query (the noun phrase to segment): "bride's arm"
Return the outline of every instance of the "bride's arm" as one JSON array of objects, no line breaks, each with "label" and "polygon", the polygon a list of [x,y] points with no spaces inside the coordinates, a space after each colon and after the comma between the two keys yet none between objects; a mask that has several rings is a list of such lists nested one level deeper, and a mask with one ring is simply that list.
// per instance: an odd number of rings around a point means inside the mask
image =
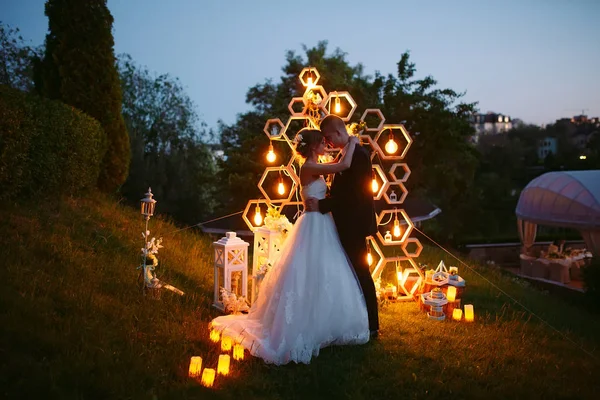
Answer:
[{"label": "bride's arm", "polygon": [[323,175],[335,173],[348,169],[352,163],[352,159],[354,152],[356,146],[359,141],[358,138],[351,137],[347,146],[346,151],[339,162],[321,163],[305,163],[302,167],[303,171],[311,175]]}]

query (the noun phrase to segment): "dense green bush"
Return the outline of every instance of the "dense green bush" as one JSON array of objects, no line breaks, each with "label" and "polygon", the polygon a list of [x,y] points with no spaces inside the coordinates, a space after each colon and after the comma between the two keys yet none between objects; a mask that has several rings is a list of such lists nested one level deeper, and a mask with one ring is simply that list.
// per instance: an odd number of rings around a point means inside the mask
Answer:
[{"label": "dense green bush", "polygon": [[77,109],[58,102],[31,95],[0,85],[0,199],[7,199],[29,196],[43,192],[49,192],[53,195],[75,194],[87,188],[95,188],[100,171],[100,166],[106,151],[106,136],[98,122]]}]

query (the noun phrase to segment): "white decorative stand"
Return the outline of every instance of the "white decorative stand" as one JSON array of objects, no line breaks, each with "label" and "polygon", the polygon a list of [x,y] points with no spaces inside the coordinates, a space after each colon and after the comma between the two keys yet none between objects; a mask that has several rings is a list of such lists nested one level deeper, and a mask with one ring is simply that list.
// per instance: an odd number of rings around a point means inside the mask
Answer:
[{"label": "white decorative stand", "polygon": [[445,315],[443,311],[443,306],[448,303],[446,296],[442,293],[440,298],[433,297],[433,292],[429,292],[421,295],[421,300],[424,305],[431,307],[427,315],[429,319],[440,320],[440,321],[445,319]]},{"label": "white decorative stand", "polygon": [[[220,291],[221,286],[227,291],[235,294],[238,298],[242,296],[247,299],[248,275],[248,243],[237,237],[235,232],[227,232],[225,237],[216,242],[212,242],[215,251],[214,268],[214,301],[213,306],[225,312],[225,306]],[[237,279],[232,279],[233,274],[239,271],[241,278],[241,282]]]},{"label": "white decorative stand", "polygon": [[256,279],[255,275],[262,264],[269,262],[273,265],[278,260],[283,243],[283,235],[278,231],[269,229],[265,227],[259,227],[254,232],[253,262],[252,267],[252,295],[250,300],[251,304],[255,301],[258,292],[259,284]]}]

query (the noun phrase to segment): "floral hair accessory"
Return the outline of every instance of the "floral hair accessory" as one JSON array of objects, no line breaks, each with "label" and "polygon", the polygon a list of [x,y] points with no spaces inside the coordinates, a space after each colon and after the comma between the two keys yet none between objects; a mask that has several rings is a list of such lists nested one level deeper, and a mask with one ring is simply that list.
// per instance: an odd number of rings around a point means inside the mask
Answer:
[{"label": "floral hair accessory", "polygon": [[302,134],[297,134],[293,141],[293,142],[296,147],[300,147],[305,145],[307,143],[303,142],[303,138]]}]

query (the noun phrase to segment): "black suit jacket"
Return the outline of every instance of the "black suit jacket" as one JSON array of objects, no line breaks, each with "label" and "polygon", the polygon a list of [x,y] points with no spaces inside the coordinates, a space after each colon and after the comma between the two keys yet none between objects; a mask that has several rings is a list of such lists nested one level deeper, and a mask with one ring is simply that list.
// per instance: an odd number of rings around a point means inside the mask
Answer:
[{"label": "black suit jacket", "polygon": [[335,174],[334,180],[331,186],[329,196],[319,201],[319,211],[324,214],[331,212],[338,230],[340,237],[356,236],[365,237],[375,234],[377,229],[374,209],[373,194],[371,189],[372,169],[369,151],[363,147],[357,145],[354,152],[350,168]]}]

